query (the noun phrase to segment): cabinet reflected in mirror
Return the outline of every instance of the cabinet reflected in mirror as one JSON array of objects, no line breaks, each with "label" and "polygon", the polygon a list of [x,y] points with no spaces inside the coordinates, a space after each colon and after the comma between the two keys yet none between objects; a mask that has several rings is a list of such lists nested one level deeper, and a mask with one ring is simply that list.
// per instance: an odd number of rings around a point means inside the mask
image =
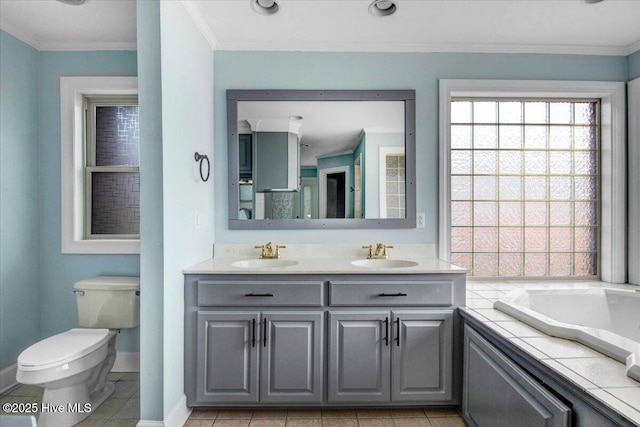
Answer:
[{"label": "cabinet reflected in mirror", "polygon": [[415,226],[415,156],[415,104],[413,91],[228,91],[229,163],[230,195],[229,228],[409,228]]}]

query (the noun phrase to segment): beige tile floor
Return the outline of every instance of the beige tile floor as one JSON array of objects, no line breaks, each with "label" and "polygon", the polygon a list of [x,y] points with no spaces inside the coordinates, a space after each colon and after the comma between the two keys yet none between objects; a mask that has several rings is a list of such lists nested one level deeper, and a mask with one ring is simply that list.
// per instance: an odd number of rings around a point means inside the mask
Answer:
[{"label": "beige tile floor", "polygon": [[446,409],[300,409],[230,410],[217,410],[195,409],[183,427],[464,427],[465,423],[454,410]]},{"label": "beige tile floor", "polygon": [[[109,373],[109,380],[115,383],[114,393],[87,418],[76,426],[85,427],[134,427],[138,424],[140,403],[139,394],[139,373]],[[10,402],[29,403],[41,403],[43,388],[35,386],[20,385],[10,390],[5,394],[0,395],[0,403]]]},{"label": "beige tile floor", "polygon": [[[243,410],[236,409],[218,410],[195,409],[183,427],[464,427],[465,425],[458,413],[450,409],[372,409],[285,409]],[[115,382],[114,394],[86,419],[76,426],[80,427],[135,427],[139,419],[139,373],[110,373],[109,380]],[[42,398],[42,388],[34,386],[20,385],[0,396],[0,403],[10,402],[29,403],[35,402],[40,403]]]}]

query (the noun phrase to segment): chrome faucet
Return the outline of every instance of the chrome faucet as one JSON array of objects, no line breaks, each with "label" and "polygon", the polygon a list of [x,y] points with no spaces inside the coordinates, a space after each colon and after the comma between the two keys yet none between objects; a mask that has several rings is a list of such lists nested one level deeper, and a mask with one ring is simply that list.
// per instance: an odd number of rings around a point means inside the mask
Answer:
[{"label": "chrome faucet", "polygon": [[260,258],[263,259],[276,259],[280,258],[280,254],[279,250],[287,247],[285,246],[275,245],[275,252],[271,242],[269,242],[264,245],[255,246],[256,249],[261,249],[261,253]]},{"label": "chrome faucet", "polygon": [[362,247],[369,250],[367,258],[370,259],[388,259],[387,248],[393,248],[393,246],[380,243],[376,244],[374,251],[373,245],[364,246]]}]

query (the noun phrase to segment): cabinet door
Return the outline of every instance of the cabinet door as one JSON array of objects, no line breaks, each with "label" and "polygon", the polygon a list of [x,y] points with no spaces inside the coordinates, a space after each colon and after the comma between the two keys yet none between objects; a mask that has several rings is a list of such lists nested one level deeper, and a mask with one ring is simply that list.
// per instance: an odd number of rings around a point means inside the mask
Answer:
[{"label": "cabinet door", "polygon": [[198,402],[258,402],[258,387],[257,383],[258,353],[257,328],[259,324],[259,312],[229,312],[199,311],[197,315],[197,355],[196,360],[197,396]]},{"label": "cabinet door", "polygon": [[262,312],[262,333],[260,371],[260,401],[265,402],[321,402],[323,397],[323,312],[270,312]]},{"label": "cabinet door", "polygon": [[440,311],[399,311],[393,310],[392,339],[392,401],[401,402],[428,402],[449,401],[452,397],[452,332],[453,314],[452,310]]},{"label": "cabinet door", "polygon": [[329,402],[388,402],[390,398],[390,344],[389,329],[390,313],[386,311],[329,311],[329,335],[328,398]]},{"label": "cabinet door", "polygon": [[492,345],[469,327],[465,325],[464,352],[463,416],[468,426],[481,427],[535,427],[539,426],[552,427],[565,427],[570,425],[571,410],[539,384],[535,380]]}]

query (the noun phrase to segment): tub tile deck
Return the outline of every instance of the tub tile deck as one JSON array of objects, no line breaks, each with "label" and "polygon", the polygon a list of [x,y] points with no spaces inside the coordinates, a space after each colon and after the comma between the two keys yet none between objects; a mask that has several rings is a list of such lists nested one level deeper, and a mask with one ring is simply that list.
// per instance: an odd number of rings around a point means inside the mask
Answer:
[{"label": "tub tile deck", "polygon": [[492,309],[494,301],[511,291],[526,289],[546,289],[550,288],[563,289],[582,288],[587,286],[629,289],[629,285],[618,285],[595,281],[574,281],[570,282],[554,281],[507,281],[493,282],[487,281],[467,281],[467,303],[465,311],[502,336],[508,339],[521,349],[539,360],[580,388],[634,422],[640,425],[640,383],[626,376],[624,364],[595,351],[577,342],[551,337],[498,310]]}]

